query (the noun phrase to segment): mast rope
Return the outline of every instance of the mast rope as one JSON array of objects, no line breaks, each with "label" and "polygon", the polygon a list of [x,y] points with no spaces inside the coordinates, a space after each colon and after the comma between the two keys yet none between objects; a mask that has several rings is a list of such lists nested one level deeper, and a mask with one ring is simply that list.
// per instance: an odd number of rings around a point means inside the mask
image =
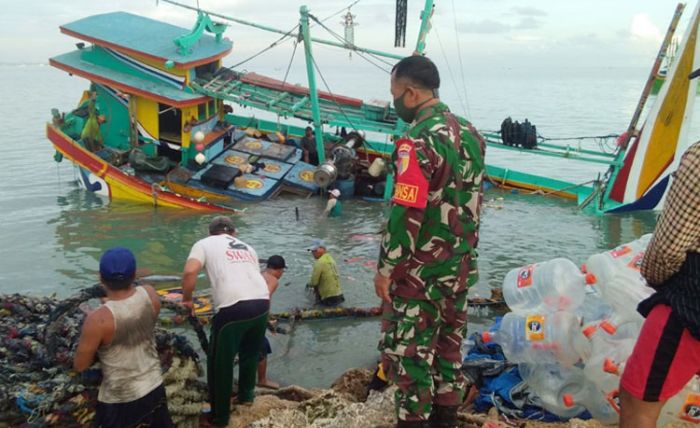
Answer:
[{"label": "mast rope", "polygon": [[[390,71],[375,63],[364,56],[364,54],[357,50],[357,46],[353,43],[349,43],[341,36],[329,28],[318,19],[318,18],[311,14],[309,14],[309,18],[316,22],[330,34],[335,38],[346,45],[348,49],[352,50],[359,56],[371,64],[385,72],[385,73],[390,74]],[[370,53],[367,54],[371,56],[375,59],[385,64],[390,67],[393,67],[393,64],[387,61],[382,58]]]},{"label": "mast rope", "polygon": [[299,24],[297,24],[285,34],[268,46],[260,51],[245,59],[231,66],[225,67],[231,70],[244,64],[261,55],[271,49],[277,46],[288,39],[293,39],[291,33],[295,31],[299,28]]},{"label": "mast rope", "polygon": [[435,33],[443,56],[447,67],[450,78],[453,84],[457,90],[455,91],[459,102],[465,115],[467,110],[463,99],[461,94],[451,66],[442,42],[437,28],[435,28]]},{"label": "mast rope", "polygon": [[312,62],[322,81],[327,91],[331,96],[332,103],[334,103],[346,120],[355,131],[358,131],[358,129],[347,115],[341,105],[336,101],[336,97],[332,91],[331,91],[330,87],[327,82],[314,58],[312,56]]},{"label": "mast rope", "polygon": [[462,56],[462,51],[460,43],[460,39],[457,28],[457,22],[456,17],[457,15],[454,0],[452,0],[453,20],[453,25],[454,29],[458,55],[460,69],[460,73],[462,82],[462,89],[464,97],[466,108],[465,114],[467,117],[471,117],[470,107],[468,99],[467,88],[466,81],[464,73],[464,66]]}]

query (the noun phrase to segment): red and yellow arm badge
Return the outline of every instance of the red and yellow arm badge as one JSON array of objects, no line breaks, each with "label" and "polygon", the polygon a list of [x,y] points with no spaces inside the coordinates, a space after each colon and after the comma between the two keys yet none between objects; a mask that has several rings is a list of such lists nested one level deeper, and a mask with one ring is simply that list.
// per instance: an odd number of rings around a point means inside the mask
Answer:
[{"label": "red and yellow arm badge", "polygon": [[403,137],[396,142],[397,151],[396,166],[396,184],[392,202],[404,206],[416,208],[425,208],[427,203],[428,191],[429,184],[422,171],[419,165],[414,144],[412,140]]}]

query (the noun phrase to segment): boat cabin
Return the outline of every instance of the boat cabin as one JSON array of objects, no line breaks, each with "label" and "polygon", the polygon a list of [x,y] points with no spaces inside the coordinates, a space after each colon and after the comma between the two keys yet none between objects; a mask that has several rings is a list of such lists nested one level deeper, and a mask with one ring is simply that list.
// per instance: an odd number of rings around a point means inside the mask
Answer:
[{"label": "boat cabin", "polygon": [[[221,153],[232,127],[224,122],[224,108],[223,101],[197,93],[189,85],[194,79],[212,75],[221,67],[221,59],[232,51],[232,42],[221,37],[225,26],[212,23],[207,14],[200,14],[192,32],[183,36],[183,29],[177,26],[124,12],[113,12],[89,17],[61,26],[61,32],[84,41],[76,44],[77,50],[50,59],[50,64],[69,73],[91,80],[91,90],[84,93],[80,105],[86,107],[85,120],[89,119],[91,108],[101,117],[99,128],[102,145],[125,152],[138,146],[148,156],[161,155],[184,166],[193,161],[200,151],[208,160]],[[78,135],[83,128],[83,124],[76,124],[73,128]],[[215,35],[204,34],[205,30]]]}]

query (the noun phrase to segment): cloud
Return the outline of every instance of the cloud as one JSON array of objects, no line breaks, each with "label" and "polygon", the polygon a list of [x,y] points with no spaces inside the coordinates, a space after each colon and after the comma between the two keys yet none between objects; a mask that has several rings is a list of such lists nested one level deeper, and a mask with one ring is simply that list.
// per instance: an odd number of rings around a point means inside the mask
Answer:
[{"label": "cloud", "polygon": [[526,7],[515,7],[511,9],[514,14],[523,16],[538,17],[543,17],[548,15],[546,11],[537,8],[524,6]]},{"label": "cloud", "polygon": [[542,20],[532,17],[523,17],[517,24],[512,27],[514,29],[527,30],[534,29],[538,29],[542,27],[544,23]]},{"label": "cloud", "polygon": [[506,33],[511,30],[511,26],[503,23],[491,20],[484,20],[480,21],[476,21],[466,22],[459,25],[459,31],[465,33],[488,34]]},{"label": "cloud", "polygon": [[629,30],[631,37],[647,41],[661,41],[663,36],[661,30],[655,25],[647,14],[643,13],[634,14]]}]

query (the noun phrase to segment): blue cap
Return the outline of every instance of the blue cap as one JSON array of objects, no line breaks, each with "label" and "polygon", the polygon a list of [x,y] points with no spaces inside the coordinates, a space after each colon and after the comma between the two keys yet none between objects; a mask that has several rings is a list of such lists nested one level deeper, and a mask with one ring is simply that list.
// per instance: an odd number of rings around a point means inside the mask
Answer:
[{"label": "blue cap", "polygon": [[326,246],[323,240],[319,239],[315,239],[317,240],[314,240],[312,246],[308,248],[307,247],[307,251],[315,251],[321,247],[326,248]]},{"label": "blue cap", "polygon": [[136,269],[136,261],[134,255],[129,249],[122,247],[115,247],[105,251],[100,260],[100,275],[103,279],[115,281],[130,279],[134,277]]}]

